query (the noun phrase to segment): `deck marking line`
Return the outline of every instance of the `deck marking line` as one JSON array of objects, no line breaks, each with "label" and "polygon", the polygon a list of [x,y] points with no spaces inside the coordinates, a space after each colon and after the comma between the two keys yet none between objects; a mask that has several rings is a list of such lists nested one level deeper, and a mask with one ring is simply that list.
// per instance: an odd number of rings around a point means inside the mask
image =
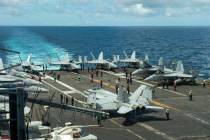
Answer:
[{"label": "deck marking line", "polygon": [[[70,86],[65,83],[62,82],[58,80],[56,80],[56,83],[58,83],[63,86],[67,88],[80,94],[85,97],[85,95],[80,91]],[[48,77],[52,80],[53,80],[53,77],[52,77],[48,75],[45,76]]]},{"label": "deck marking line", "polygon": [[178,95],[186,97],[188,95],[186,95],[182,93],[170,90],[166,89],[164,89],[161,87],[157,87],[158,89],[170,92]]},{"label": "deck marking line", "polygon": [[202,123],[210,126],[210,123],[204,120],[194,116],[193,115],[188,113],[184,113],[185,115],[200,122]]},{"label": "deck marking line", "polygon": [[160,102],[152,100],[151,102],[150,100],[151,103],[162,107],[165,108],[167,108],[172,109],[178,111],[182,111],[180,109],[173,107],[169,105],[164,104]]},{"label": "deck marking line", "polygon": [[144,123],[137,123],[138,125],[156,134],[161,136],[165,139],[170,140],[174,140],[176,139],[172,137],[163,132],[162,132],[159,130],[151,126]]},{"label": "deck marking line", "polygon": [[124,127],[120,124],[115,121],[116,120],[110,119],[111,122],[116,125],[120,127],[121,128],[122,128],[131,134],[135,136],[141,140],[147,140],[141,136],[137,134],[131,130]]},{"label": "deck marking line", "polygon": [[[49,83],[45,81],[42,81],[42,82],[51,87],[58,91],[66,96],[70,97],[71,98],[73,97],[71,96],[68,94],[67,94],[61,90]],[[87,104],[87,103],[79,100],[75,98],[75,102],[76,101],[82,104]],[[77,93],[76,91],[75,93]]]}]

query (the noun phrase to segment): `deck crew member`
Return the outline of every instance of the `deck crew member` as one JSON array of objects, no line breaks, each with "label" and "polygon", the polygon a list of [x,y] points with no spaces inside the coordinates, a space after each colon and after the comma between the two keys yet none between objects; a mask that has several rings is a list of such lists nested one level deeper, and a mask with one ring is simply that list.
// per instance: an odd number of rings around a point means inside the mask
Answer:
[{"label": "deck crew member", "polygon": [[203,87],[206,87],[206,80],[203,80]]},{"label": "deck crew member", "polygon": [[98,77],[99,72],[100,71],[96,70],[96,76]]},{"label": "deck crew member", "polygon": [[132,73],[130,73],[129,80],[130,84],[132,84]]},{"label": "deck crew member", "polygon": [[91,72],[91,82],[93,82],[93,72]]},{"label": "deck crew member", "polygon": [[101,70],[100,72],[100,76],[102,77],[103,76],[103,72]]},{"label": "deck crew member", "polygon": [[176,91],[176,79],[174,82],[174,91]]},{"label": "deck crew member", "polygon": [[53,72],[54,83],[56,80],[56,73]]},{"label": "deck crew member", "polygon": [[189,93],[189,101],[192,101],[192,90],[190,90]]},{"label": "deck crew member", "polygon": [[63,101],[63,95],[61,93],[60,98],[60,102],[62,105]]},{"label": "deck crew member", "polygon": [[128,78],[128,72],[126,70],[126,78]]},{"label": "deck crew member", "polygon": [[130,94],[130,85],[128,83],[127,88],[127,93]]},{"label": "deck crew member", "polygon": [[169,89],[169,80],[167,78],[166,83],[166,88]]},{"label": "deck crew member", "polygon": [[116,94],[118,94],[119,82],[120,84],[119,80],[120,81],[118,76],[118,79],[116,80],[115,91],[116,89]]},{"label": "deck crew member", "polygon": [[57,77],[58,80],[60,80],[60,74],[58,74]]},{"label": "deck crew member", "polygon": [[100,85],[101,89],[103,86],[103,82],[104,81],[100,80]]},{"label": "deck crew member", "polygon": [[166,109],[165,111],[167,120],[171,119],[170,118],[169,115],[170,117],[169,110],[170,109]]},{"label": "deck crew member", "polygon": [[41,82],[41,76],[39,74],[39,82]]},{"label": "deck crew member", "polygon": [[72,96],[71,101],[72,106],[74,106],[74,96],[73,98]]}]

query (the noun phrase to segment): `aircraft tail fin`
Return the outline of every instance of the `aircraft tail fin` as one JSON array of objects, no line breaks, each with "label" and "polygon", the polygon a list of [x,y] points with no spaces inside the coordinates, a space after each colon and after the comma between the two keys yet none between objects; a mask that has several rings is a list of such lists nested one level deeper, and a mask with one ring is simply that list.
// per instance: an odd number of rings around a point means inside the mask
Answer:
[{"label": "aircraft tail fin", "polygon": [[64,57],[63,62],[68,63],[69,61],[69,56],[68,52],[67,52]]},{"label": "aircraft tail fin", "polygon": [[120,59],[120,55],[116,55],[117,61],[121,60]]},{"label": "aircraft tail fin", "polygon": [[131,59],[136,59],[136,51],[133,51],[131,57]]},{"label": "aircraft tail fin", "polygon": [[153,91],[151,87],[144,85],[142,85],[138,88],[137,88],[135,92],[131,95],[130,100],[132,100],[138,102],[139,102],[141,97],[144,98],[149,99],[147,100],[152,100],[152,93]]},{"label": "aircraft tail fin", "polygon": [[4,69],[2,58],[0,58],[0,68],[1,70]]},{"label": "aircraft tail fin", "polygon": [[93,60],[96,60],[96,58],[92,52],[90,52],[90,54]]},{"label": "aircraft tail fin", "polygon": [[117,56],[115,55],[113,55],[113,62],[117,62]]},{"label": "aircraft tail fin", "polygon": [[117,97],[117,101],[124,103],[128,103],[129,101],[129,96],[125,88],[126,87],[120,86],[119,91]]},{"label": "aircraft tail fin", "polygon": [[145,59],[143,60],[147,63],[149,63],[149,58],[147,54],[145,54]]},{"label": "aircraft tail fin", "polygon": [[120,56],[118,55],[113,55],[113,60],[114,62],[118,62],[120,60]]},{"label": "aircraft tail fin", "polygon": [[80,63],[82,63],[82,56],[79,56],[78,61]]},{"label": "aircraft tail fin", "polygon": [[103,52],[100,52],[99,57],[98,55],[98,60],[103,60]]},{"label": "aircraft tail fin", "polygon": [[31,59],[32,53],[28,55],[27,62],[31,62]]},{"label": "aircraft tail fin", "polygon": [[123,51],[123,52],[125,56],[125,58],[128,58],[128,56],[126,52],[127,51]]},{"label": "aircraft tail fin", "polygon": [[181,60],[180,59],[177,63],[176,70],[177,72],[181,72],[184,73],[184,69],[183,64]]},{"label": "aircraft tail fin", "polygon": [[163,58],[164,57],[160,57],[158,63],[159,66],[164,65]]},{"label": "aircraft tail fin", "polygon": [[50,63],[52,62],[50,57],[48,57],[48,64],[52,64]]},{"label": "aircraft tail fin", "polygon": [[[3,70],[4,68],[2,58],[0,58],[0,70]],[[5,71],[1,71],[1,73],[7,73]]]},{"label": "aircraft tail fin", "polygon": [[163,71],[164,71],[164,66],[163,57],[160,57],[159,60],[158,65],[160,70]]},{"label": "aircraft tail fin", "polygon": [[87,57],[88,56],[84,56],[84,63],[87,63],[88,62]]}]

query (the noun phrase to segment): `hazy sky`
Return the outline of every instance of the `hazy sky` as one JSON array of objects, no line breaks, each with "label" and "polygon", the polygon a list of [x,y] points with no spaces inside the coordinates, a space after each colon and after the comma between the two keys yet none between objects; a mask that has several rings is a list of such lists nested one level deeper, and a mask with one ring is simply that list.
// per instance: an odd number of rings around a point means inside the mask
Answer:
[{"label": "hazy sky", "polygon": [[139,26],[167,26],[171,25],[176,26],[199,26],[203,25],[208,26],[210,25],[210,0],[0,0],[0,25],[60,25],[83,26],[96,26],[94,25],[105,26],[113,25],[132,26],[132,25]]}]

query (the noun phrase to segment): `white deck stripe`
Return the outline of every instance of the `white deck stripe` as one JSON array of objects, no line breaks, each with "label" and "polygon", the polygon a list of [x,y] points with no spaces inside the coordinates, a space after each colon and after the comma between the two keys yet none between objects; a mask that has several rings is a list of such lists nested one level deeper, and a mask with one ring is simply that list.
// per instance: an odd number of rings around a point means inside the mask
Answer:
[{"label": "white deck stripe", "polygon": [[[65,93],[65,92],[61,90],[49,83],[45,81],[42,81],[42,82],[51,87],[55,89],[66,96],[72,98],[72,96],[70,96],[70,95]],[[85,102],[83,102],[75,98],[75,102],[76,101],[82,104],[88,104]],[[73,92],[73,91],[72,90],[72,92]],[[76,91],[76,93],[77,93],[77,92]]]},{"label": "white deck stripe", "polygon": [[[65,83],[62,82],[58,80],[56,80],[56,83],[58,83],[63,86],[73,91],[75,91],[75,92],[80,94],[85,97],[85,95],[80,91],[70,86]],[[46,77],[52,80],[54,80],[53,77],[52,77],[48,75],[46,75]]]},{"label": "white deck stripe", "polygon": [[186,116],[196,120],[206,125],[210,126],[210,123],[204,120],[194,116],[192,114],[188,113],[184,113],[185,116],[186,114]]},{"label": "white deck stripe", "polygon": [[120,124],[115,121],[116,120],[110,119],[111,122],[121,128],[125,130],[135,136],[141,140],[147,140],[141,136],[140,135],[136,133],[131,130],[124,127]]},{"label": "white deck stripe", "polygon": [[138,125],[156,134],[161,136],[165,139],[170,140],[174,140],[176,139],[172,137],[163,132],[162,132],[159,130],[151,126],[144,123],[137,123]]},{"label": "white deck stripe", "polygon": [[177,94],[178,95],[183,96],[185,96],[183,97],[188,96],[184,94],[179,92],[173,91],[172,90],[164,89],[161,87],[157,87],[158,89],[166,91]]}]

